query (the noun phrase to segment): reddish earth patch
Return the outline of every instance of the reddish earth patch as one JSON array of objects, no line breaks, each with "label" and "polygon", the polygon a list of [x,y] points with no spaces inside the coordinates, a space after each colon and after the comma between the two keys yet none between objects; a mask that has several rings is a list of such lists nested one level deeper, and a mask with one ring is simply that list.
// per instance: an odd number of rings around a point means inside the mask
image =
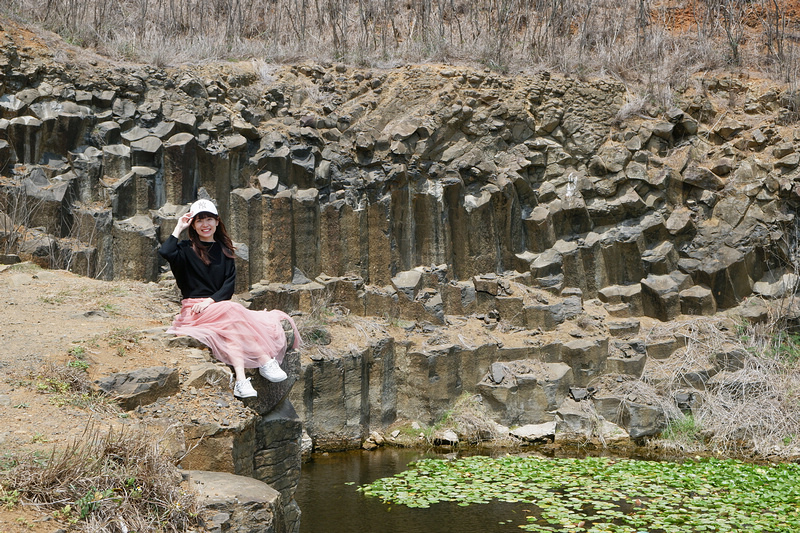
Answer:
[{"label": "reddish earth patch", "polygon": [[732,25],[737,25],[742,22],[752,30],[763,31],[765,24],[773,24],[777,22],[788,31],[795,31],[800,23],[800,0],[779,0],[775,2],[742,2],[735,0],[721,0],[717,3],[721,5],[713,11],[710,6],[714,3],[696,0],[689,0],[681,2],[662,2],[654,4],[650,10],[650,22],[656,24],[663,22],[671,31],[678,32],[697,31],[701,25],[710,26],[717,24],[724,24],[725,12],[729,13]]}]

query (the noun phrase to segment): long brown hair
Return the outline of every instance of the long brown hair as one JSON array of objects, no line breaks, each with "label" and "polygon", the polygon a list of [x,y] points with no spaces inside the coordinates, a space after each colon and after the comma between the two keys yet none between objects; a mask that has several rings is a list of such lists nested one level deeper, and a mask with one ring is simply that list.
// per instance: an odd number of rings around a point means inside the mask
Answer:
[{"label": "long brown hair", "polygon": [[[234,258],[234,252],[235,248],[222,220],[218,216],[205,212],[203,218],[212,217],[216,219],[218,223],[214,235],[214,240],[220,243],[224,254],[230,258]],[[208,254],[207,247],[201,244],[202,243],[197,232],[194,227],[194,223],[195,219],[193,218],[188,230],[189,237],[192,244],[192,248],[204,264],[209,265],[210,261]]]}]

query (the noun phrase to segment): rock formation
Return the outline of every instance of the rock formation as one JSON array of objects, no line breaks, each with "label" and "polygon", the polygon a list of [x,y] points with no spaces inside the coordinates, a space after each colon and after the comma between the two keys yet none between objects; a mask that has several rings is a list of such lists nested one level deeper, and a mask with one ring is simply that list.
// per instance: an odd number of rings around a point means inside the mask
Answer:
[{"label": "rock formation", "polygon": [[[104,279],[125,278],[155,281],[166,271],[155,250],[191,202],[201,196],[215,200],[238,248],[239,293],[247,293],[251,306],[306,312],[318,301],[333,301],[355,316],[374,316],[439,326],[454,323],[449,317],[470,317],[530,332],[552,332],[582,319],[595,320],[589,308],[600,310],[605,321],[595,334],[518,347],[456,343],[421,348],[387,337],[330,358],[305,359],[294,375],[299,381],[276,411],[254,406],[258,415],[242,434],[261,441],[275,424],[297,434],[298,455],[300,426],[292,403],[319,450],[360,446],[373,429],[386,427],[401,417],[432,423],[463,392],[480,391],[499,420],[508,425],[559,423],[580,426],[569,390],[589,387],[602,376],[641,377],[647,359],[668,358],[682,343],[678,338],[638,339],[639,318],[667,322],[683,315],[709,315],[736,307],[751,294],[775,299],[795,290],[796,278],[790,270],[794,214],[800,193],[800,172],[791,95],[736,79],[699,78],[677,95],[675,108],[625,117],[626,91],[620,83],[537,74],[511,76],[452,66],[410,66],[384,70],[308,64],[265,70],[246,64],[162,68],[74,60],[61,67],[46,53],[17,45],[11,32],[1,32],[0,71],[0,243],[4,251],[50,266]],[[592,395],[594,414],[623,426],[633,438],[660,431],[658,410],[633,399]],[[267,466],[281,463],[280,451],[259,449],[248,466],[231,469],[274,483]]]},{"label": "rock formation", "polygon": [[[162,266],[154,250],[189,202],[202,195],[215,199],[239,246],[241,291],[253,287],[256,303],[301,309],[304,298],[329,293],[356,314],[420,318],[441,323],[443,317],[497,309],[502,318],[524,327],[551,327],[579,310],[579,303],[563,300],[602,298],[616,316],[648,316],[667,321],[681,313],[708,314],[737,305],[778,263],[783,225],[793,219],[785,200],[795,200],[792,136],[787,139],[778,121],[753,127],[735,120],[704,120],[715,99],[698,95],[659,117],[614,126],[625,96],[621,86],[540,75],[509,77],[464,69],[424,67],[358,72],[339,66],[303,66],[281,69],[266,81],[247,68],[197,72],[135,67],[81,71],[36,68],[11,46],[6,48],[4,93],[0,98],[3,165],[2,210],[20,234],[19,252],[46,263],[103,278],[157,279]],[[703,89],[712,96],[742,95],[752,113],[780,112],[780,94],[750,95],[747,85],[729,80],[705,80]]]}]

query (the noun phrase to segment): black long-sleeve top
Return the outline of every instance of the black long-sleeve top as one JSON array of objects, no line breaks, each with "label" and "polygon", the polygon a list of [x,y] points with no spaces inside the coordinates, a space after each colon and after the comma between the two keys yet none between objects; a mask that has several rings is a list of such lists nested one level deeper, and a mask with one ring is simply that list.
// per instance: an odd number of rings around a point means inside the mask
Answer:
[{"label": "black long-sleeve top", "polygon": [[205,265],[194,251],[189,240],[179,241],[175,236],[171,235],[159,248],[159,254],[168,261],[183,299],[192,298],[203,298],[210,297],[216,301],[228,300],[232,297],[235,287],[235,261],[223,253],[220,242],[206,243],[210,261],[210,265]]}]

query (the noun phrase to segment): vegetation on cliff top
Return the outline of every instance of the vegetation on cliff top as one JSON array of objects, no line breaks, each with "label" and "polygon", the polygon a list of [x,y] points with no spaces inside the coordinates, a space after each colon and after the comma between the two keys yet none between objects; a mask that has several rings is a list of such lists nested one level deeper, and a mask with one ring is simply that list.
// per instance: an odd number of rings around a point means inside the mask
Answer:
[{"label": "vegetation on cliff top", "polygon": [[794,83],[797,77],[796,12],[795,0],[713,0],[655,3],[645,0],[574,0],[558,2],[550,0],[481,0],[477,1],[425,0],[398,3],[391,0],[316,0],[312,2],[289,0],[181,0],[166,2],[91,0],[82,3],[68,0],[10,0],[3,10],[6,15],[53,30],[75,45],[94,49],[111,57],[162,65],[210,59],[236,60],[251,59],[268,62],[337,61],[368,67],[425,62],[474,64],[505,72],[544,69],[576,76],[609,76],[628,82],[637,94],[664,102],[695,73],[718,69],[755,70],[778,81]]}]

